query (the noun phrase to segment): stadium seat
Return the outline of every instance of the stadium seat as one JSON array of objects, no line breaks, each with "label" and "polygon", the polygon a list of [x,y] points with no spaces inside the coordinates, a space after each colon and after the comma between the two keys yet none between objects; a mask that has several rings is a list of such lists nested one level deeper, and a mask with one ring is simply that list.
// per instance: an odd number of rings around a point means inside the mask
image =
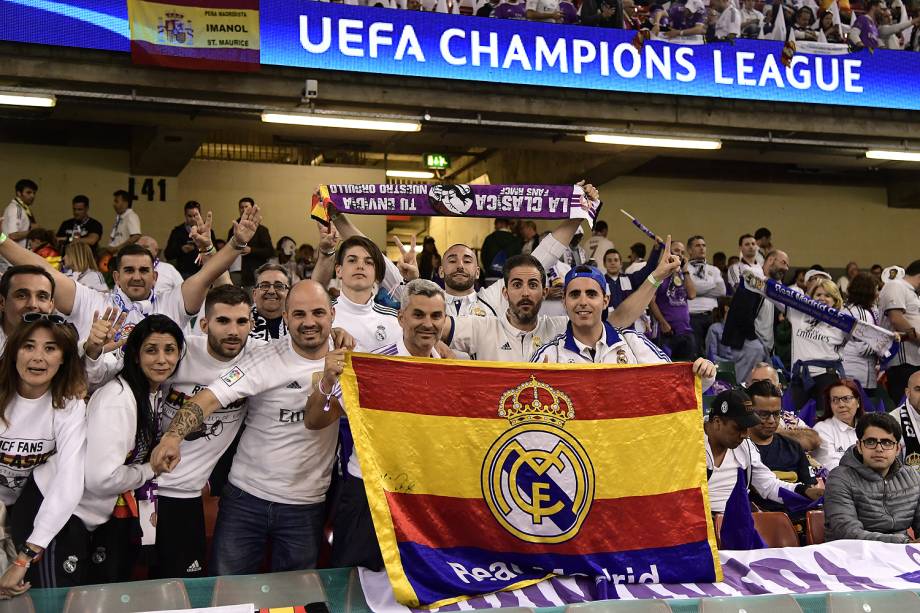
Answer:
[{"label": "stadium seat", "polygon": [[920,610],[920,596],[911,591],[903,590],[886,590],[882,591],[867,591],[843,593],[827,593],[827,613],[870,613],[903,612]]},{"label": "stadium seat", "polygon": [[806,531],[807,543],[810,545],[820,544],[825,542],[825,516],[823,510],[811,510],[806,513]]},{"label": "stadium seat", "polygon": [[312,603],[327,602],[327,598],[321,577],[316,571],[293,571],[261,575],[218,577],[215,581],[211,606],[217,606],[252,603],[257,609],[262,608],[300,606]]},{"label": "stadium seat", "polygon": [[719,361],[717,364],[717,372],[716,379],[719,380],[724,381],[732,385],[737,385],[738,383],[736,377],[735,366],[734,362],[726,361]]},{"label": "stadium seat", "polygon": [[190,608],[191,604],[183,582],[179,580],[160,580],[71,588],[67,595],[63,609],[64,613],[133,613],[145,611],[180,609]]},{"label": "stadium seat", "polygon": [[768,596],[703,598],[699,601],[699,613],[801,613],[802,609],[795,599],[788,595],[766,595]]},{"label": "stadium seat", "polygon": [[799,540],[791,521],[785,513],[779,512],[755,512],[753,514],[755,528],[768,546],[772,548],[783,547],[796,547],[800,546]]},{"label": "stadium seat", "polygon": [[27,593],[20,596],[7,600],[0,600],[0,613],[35,613],[36,610],[32,599],[30,595]]},{"label": "stadium seat", "polygon": [[573,604],[566,606],[564,613],[670,613],[672,610],[665,600],[606,600],[597,602]]}]

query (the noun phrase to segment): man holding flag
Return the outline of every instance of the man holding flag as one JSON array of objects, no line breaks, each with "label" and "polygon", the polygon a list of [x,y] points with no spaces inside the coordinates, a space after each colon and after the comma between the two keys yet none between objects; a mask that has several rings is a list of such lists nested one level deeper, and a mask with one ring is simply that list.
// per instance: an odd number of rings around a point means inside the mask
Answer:
[{"label": "man holding flag", "polygon": [[[366,496],[362,474],[356,451],[352,447],[347,463],[347,475],[342,484],[342,490],[334,518],[334,537],[331,563],[333,567],[363,566],[372,570],[379,570],[384,566]],[[435,348],[447,319],[445,293],[439,286],[430,280],[416,279],[407,284],[401,302],[398,319],[402,330],[402,337],[392,344],[376,349],[373,353],[389,356],[440,358]],[[344,415],[338,378],[342,374],[344,349],[328,353],[319,388],[333,390],[334,399],[311,396],[307,402],[304,423],[308,430],[323,430],[337,421]]]}]

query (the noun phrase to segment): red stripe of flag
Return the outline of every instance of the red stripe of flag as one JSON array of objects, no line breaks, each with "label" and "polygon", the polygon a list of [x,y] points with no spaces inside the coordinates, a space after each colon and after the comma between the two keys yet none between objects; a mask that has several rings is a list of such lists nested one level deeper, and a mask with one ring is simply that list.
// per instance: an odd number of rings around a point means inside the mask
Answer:
[{"label": "red stripe of flag", "polygon": [[576,368],[561,370],[498,367],[494,368],[467,366],[439,366],[436,379],[432,379],[430,364],[399,362],[355,356],[352,360],[358,379],[359,403],[362,408],[451,417],[496,418],[500,399],[504,392],[530,380],[531,375],[569,396],[574,406],[576,419],[588,420],[641,417],[668,414],[691,409],[696,407],[694,380],[690,364],[667,364],[651,367],[596,369],[588,376]]},{"label": "red stripe of flag", "polygon": [[483,500],[386,492],[386,496],[393,520],[398,542],[412,542],[435,548],[474,547],[488,550],[524,553],[586,554],[616,551],[630,551],[651,548],[662,548],[707,540],[708,518],[704,516],[701,489],[692,489],[658,495],[595,500],[584,523],[576,537],[564,543],[544,545],[523,542],[499,525]]}]

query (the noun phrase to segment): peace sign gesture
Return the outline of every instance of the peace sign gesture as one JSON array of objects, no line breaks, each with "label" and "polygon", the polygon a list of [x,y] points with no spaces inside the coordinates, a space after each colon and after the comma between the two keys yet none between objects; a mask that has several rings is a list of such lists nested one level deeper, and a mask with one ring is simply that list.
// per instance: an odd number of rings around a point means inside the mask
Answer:
[{"label": "peace sign gesture", "polygon": [[206,217],[202,219],[199,209],[192,209],[194,212],[194,223],[189,233],[189,237],[193,240],[199,252],[204,252],[210,249],[212,245],[211,236],[211,231],[213,216],[211,212],[207,213]]},{"label": "peace sign gesture", "polygon": [[116,337],[123,328],[128,313],[109,306],[100,318],[98,310],[94,312],[92,326],[84,346],[84,350],[87,356],[94,360],[98,359],[103,353],[117,350],[125,344],[127,337],[125,336],[116,341]]},{"label": "peace sign gesture", "polygon": [[411,240],[410,247],[406,248],[397,236],[393,236],[395,243],[401,254],[401,260],[397,262],[397,266],[405,281],[410,281],[419,278],[419,271],[416,259],[416,237],[413,233]]}]

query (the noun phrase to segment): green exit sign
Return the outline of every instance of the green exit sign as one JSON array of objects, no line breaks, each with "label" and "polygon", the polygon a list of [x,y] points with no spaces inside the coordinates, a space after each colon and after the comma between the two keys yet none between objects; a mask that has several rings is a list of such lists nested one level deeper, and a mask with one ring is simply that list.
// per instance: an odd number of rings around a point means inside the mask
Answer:
[{"label": "green exit sign", "polygon": [[440,154],[424,154],[424,163],[426,168],[431,169],[436,169],[440,170],[447,169],[450,165],[450,160],[446,155]]}]

